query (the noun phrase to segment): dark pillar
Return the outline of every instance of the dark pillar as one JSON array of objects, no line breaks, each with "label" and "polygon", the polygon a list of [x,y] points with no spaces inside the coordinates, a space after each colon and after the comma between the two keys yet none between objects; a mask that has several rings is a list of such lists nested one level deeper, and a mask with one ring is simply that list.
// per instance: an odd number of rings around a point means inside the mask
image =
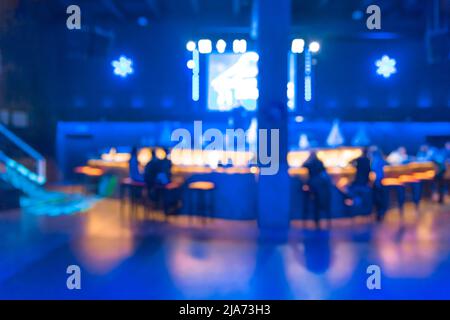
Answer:
[{"label": "dark pillar", "polygon": [[[268,146],[269,150],[276,150],[270,143],[270,135],[271,129],[279,129],[279,141],[277,141],[279,148],[279,169],[276,175],[266,175],[260,174],[258,186],[258,205],[259,213],[258,220],[260,228],[289,228],[289,213],[290,193],[287,160],[287,93],[289,38],[291,7],[291,0],[257,0],[256,16],[258,52],[260,57],[258,82],[259,90],[258,115],[258,129],[266,129],[269,133]],[[262,140],[257,144],[260,151]]]}]

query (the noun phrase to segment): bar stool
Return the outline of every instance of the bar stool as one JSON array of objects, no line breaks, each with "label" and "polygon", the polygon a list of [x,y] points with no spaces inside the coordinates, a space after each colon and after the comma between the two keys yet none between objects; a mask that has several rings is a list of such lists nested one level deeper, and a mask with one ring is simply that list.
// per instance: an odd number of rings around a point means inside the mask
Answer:
[{"label": "bar stool", "polygon": [[188,213],[191,215],[198,214],[207,217],[212,217],[214,208],[214,196],[215,184],[211,182],[205,181],[198,181],[188,184]]},{"label": "bar stool", "polygon": [[399,180],[401,179],[393,178],[384,178],[382,181],[382,186],[386,188],[388,191],[388,196],[389,200],[391,198],[391,194],[394,193],[396,198],[397,206],[402,213],[405,201],[405,188],[404,184]]},{"label": "bar stool", "polygon": [[164,186],[163,195],[163,209],[166,216],[170,214],[177,214],[179,208],[180,198],[182,183],[175,181],[173,181]]},{"label": "bar stool", "polygon": [[83,188],[83,192],[86,194],[91,193],[96,194],[98,190],[98,185],[100,178],[105,174],[104,170],[88,166],[82,166],[74,168],[74,172],[77,176],[81,178],[81,184]]},{"label": "bar stool", "polygon": [[134,181],[130,178],[126,178],[121,181],[119,194],[121,206],[121,213],[123,210],[124,202],[127,197],[130,202],[131,210],[131,215],[135,215],[139,203],[143,204],[143,197],[142,193],[146,185],[142,182]]},{"label": "bar stool", "polygon": [[418,180],[419,182],[420,180],[421,190],[421,197],[422,195],[427,198],[431,198],[433,193],[434,178],[435,174],[434,170],[427,170],[429,171],[421,172],[417,172],[412,174],[413,178]]},{"label": "bar stool", "polygon": [[422,185],[421,181],[417,179],[412,175],[401,175],[399,178],[400,181],[405,184],[405,186],[409,188],[411,192],[411,199],[418,208],[421,199],[422,191]]}]

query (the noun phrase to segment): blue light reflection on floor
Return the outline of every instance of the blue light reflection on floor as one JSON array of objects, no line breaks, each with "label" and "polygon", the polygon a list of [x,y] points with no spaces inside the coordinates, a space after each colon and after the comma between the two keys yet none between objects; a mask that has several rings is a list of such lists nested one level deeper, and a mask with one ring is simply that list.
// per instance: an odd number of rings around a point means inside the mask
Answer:
[{"label": "blue light reflection on floor", "polygon": [[[285,241],[262,239],[253,224],[217,221],[206,227],[186,227],[184,222],[156,224],[145,221],[130,223],[119,216],[116,203],[102,201],[91,211],[76,215],[51,218],[34,216],[29,222],[25,218],[15,221],[13,216],[9,216],[9,223],[2,234],[7,236],[2,243],[13,247],[17,245],[16,256],[21,254],[26,246],[35,246],[42,255],[17,268],[17,272],[0,280],[0,298],[115,299],[356,299],[450,299],[450,211],[435,205],[429,205],[418,214],[407,210],[401,222],[397,213],[393,211],[383,225],[364,224],[319,231],[293,228]],[[82,270],[82,288],[79,292],[66,290],[66,267],[71,264],[79,264]],[[379,264],[382,271],[382,289],[377,292],[366,289],[366,267],[371,264]],[[19,230],[18,223],[28,227],[18,233],[24,237],[23,243],[20,247],[11,235]],[[52,246],[47,251],[37,245],[44,242]],[[6,258],[3,247],[0,257]]]}]

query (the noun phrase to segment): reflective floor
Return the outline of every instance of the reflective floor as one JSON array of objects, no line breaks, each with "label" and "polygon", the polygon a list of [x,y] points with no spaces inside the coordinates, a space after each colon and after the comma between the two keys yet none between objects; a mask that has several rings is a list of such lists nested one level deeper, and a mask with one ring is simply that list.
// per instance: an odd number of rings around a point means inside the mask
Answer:
[{"label": "reflective floor", "polygon": [[[408,204],[402,216],[397,210],[390,211],[383,223],[378,224],[365,220],[334,222],[331,229],[315,230],[308,225],[293,221],[291,230],[286,234],[275,232],[268,234],[259,232],[254,221],[233,222],[220,220],[204,221],[180,217],[164,221],[160,215],[153,216],[151,221],[140,212],[132,219],[128,214],[120,213],[119,204],[113,200],[102,200],[89,212],[69,216],[51,217],[23,215],[18,212],[0,212],[0,298],[67,299],[351,299],[450,299],[450,207],[424,202],[419,210]],[[81,290],[67,290],[67,266],[76,264],[81,267]],[[369,290],[366,285],[368,266],[374,264],[381,268],[381,290]]]}]

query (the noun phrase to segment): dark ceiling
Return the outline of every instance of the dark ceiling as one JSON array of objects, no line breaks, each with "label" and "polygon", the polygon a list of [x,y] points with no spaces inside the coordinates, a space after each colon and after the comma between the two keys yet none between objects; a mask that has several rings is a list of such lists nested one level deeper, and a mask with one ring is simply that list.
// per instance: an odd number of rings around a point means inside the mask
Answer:
[{"label": "dark ceiling", "polygon": [[[150,26],[153,21],[170,20],[176,20],[183,24],[195,24],[200,27],[215,28],[220,32],[231,32],[237,28],[250,31],[253,14],[254,0],[0,0],[0,15],[5,17],[5,12],[16,10],[16,14],[27,16],[31,15],[37,19],[48,22],[65,18],[65,8],[72,4],[78,4],[82,10],[83,19],[90,24],[118,27],[128,24],[134,24],[144,16]],[[432,16],[434,12],[439,11],[439,25],[448,27],[450,12],[450,0],[378,0],[374,1],[366,0],[292,0],[292,26],[294,31],[312,28],[319,32],[332,32],[338,36],[347,35],[360,31],[365,19],[365,8],[373,3],[381,7],[383,28],[389,32],[416,35],[422,37],[428,26],[434,25],[436,20]]]}]

